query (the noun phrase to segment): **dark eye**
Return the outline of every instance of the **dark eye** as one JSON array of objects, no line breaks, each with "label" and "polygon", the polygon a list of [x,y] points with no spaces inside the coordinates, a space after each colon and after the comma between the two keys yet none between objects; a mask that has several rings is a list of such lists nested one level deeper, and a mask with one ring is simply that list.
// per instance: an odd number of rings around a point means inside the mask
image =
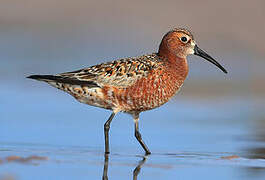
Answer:
[{"label": "dark eye", "polygon": [[182,43],[183,42],[187,42],[187,38],[184,36],[182,37],[181,38]]}]

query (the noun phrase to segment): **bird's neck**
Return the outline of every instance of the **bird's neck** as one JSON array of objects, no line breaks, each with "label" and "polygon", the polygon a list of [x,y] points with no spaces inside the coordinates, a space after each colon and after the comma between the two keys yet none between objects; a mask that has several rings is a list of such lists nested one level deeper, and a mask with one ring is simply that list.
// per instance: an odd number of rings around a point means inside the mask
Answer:
[{"label": "bird's neck", "polygon": [[188,74],[188,65],[186,57],[180,57],[176,55],[177,54],[173,52],[168,49],[164,43],[161,43],[159,48],[158,55],[165,63],[168,67],[169,72],[171,70],[173,74],[171,75],[175,75],[179,76],[180,79],[185,80],[185,79]]}]

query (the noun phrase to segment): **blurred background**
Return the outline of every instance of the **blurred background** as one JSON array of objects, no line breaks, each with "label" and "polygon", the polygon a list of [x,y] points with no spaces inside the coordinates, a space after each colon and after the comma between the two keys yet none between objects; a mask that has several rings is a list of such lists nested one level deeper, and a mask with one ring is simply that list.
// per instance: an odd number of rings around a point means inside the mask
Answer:
[{"label": "blurred background", "polygon": [[[205,180],[205,176],[217,179],[263,179],[265,175],[265,110],[265,85],[264,81],[265,55],[265,1],[261,0],[210,1],[206,0],[198,1],[172,0],[156,1],[128,1],[116,0],[112,1],[52,0],[1,0],[0,11],[0,82],[0,145],[0,159],[10,155],[24,156],[34,154],[48,156],[52,161],[37,168],[4,163],[0,169],[0,175],[10,174],[19,179],[39,178],[39,175],[49,175],[55,179],[62,176],[83,178],[100,179],[103,163],[103,124],[111,112],[78,103],[70,96],[43,83],[24,78],[32,74],[52,74],[76,70],[110,60],[156,52],[163,35],[173,27],[184,27],[191,30],[199,46],[211,55],[228,70],[228,74],[223,73],[213,65],[198,57],[192,56],[188,57],[190,73],[180,92],[171,102],[160,108],[142,114],[140,124],[143,137],[155,155],[148,160],[142,170],[139,179],[171,179],[172,175],[188,179],[192,178],[190,171]],[[113,179],[126,179],[141,158],[134,156],[144,154],[133,136],[133,120],[127,115],[119,114],[112,125],[111,136],[111,148],[114,155],[109,177]],[[226,153],[239,156],[238,162],[225,163],[215,162]],[[62,162],[74,162],[72,166],[66,163],[58,166],[56,159]],[[175,172],[181,167],[182,171],[178,176]],[[210,168],[212,173],[208,173]]]}]

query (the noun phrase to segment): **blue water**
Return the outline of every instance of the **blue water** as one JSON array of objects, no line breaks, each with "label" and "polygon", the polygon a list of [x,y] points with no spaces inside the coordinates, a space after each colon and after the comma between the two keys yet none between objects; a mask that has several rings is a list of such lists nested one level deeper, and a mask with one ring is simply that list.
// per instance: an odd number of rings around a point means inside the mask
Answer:
[{"label": "blue water", "polygon": [[[20,82],[1,87],[1,95],[0,116],[1,120],[0,133],[0,158],[4,161],[0,166],[0,180],[10,177],[17,179],[102,179],[104,171],[104,165],[109,168],[105,172],[109,179],[121,180],[137,178],[142,180],[161,179],[265,179],[265,161],[262,149],[265,145],[264,141],[255,139],[263,139],[258,132],[261,123],[259,114],[253,106],[253,99],[239,97],[207,99],[187,97],[180,94],[172,101],[157,109],[140,114],[140,130],[144,140],[152,152],[150,156],[145,157],[142,149],[134,137],[134,129],[132,117],[121,113],[116,116],[111,125],[110,136],[110,147],[111,153],[108,160],[104,158],[104,148],[103,125],[111,112],[109,111],[81,104],[65,93],[39,82],[24,79]],[[5,161],[5,157],[14,156],[28,157],[34,155],[46,157],[49,160],[36,160],[26,163]],[[223,158],[234,155],[239,158],[229,159]],[[137,167],[141,170],[138,175],[134,171]]]}]

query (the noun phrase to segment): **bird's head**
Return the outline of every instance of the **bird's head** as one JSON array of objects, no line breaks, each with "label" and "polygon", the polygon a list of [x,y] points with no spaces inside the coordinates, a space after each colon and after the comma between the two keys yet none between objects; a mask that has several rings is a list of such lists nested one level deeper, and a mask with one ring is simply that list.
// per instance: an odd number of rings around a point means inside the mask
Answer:
[{"label": "bird's head", "polygon": [[175,28],[167,33],[163,38],[159,48],[159,54],[173,54],[178,57],[181,58],[186,58],[188,54],[189,55],[193,54],[201,57],[212,63],[222,70],[224,73],[228,73],[227,72],[224,67],[223,67],[215,60],[209,55],[204,51],[198,47],[191,32],[186,29],[180,28]]}]

